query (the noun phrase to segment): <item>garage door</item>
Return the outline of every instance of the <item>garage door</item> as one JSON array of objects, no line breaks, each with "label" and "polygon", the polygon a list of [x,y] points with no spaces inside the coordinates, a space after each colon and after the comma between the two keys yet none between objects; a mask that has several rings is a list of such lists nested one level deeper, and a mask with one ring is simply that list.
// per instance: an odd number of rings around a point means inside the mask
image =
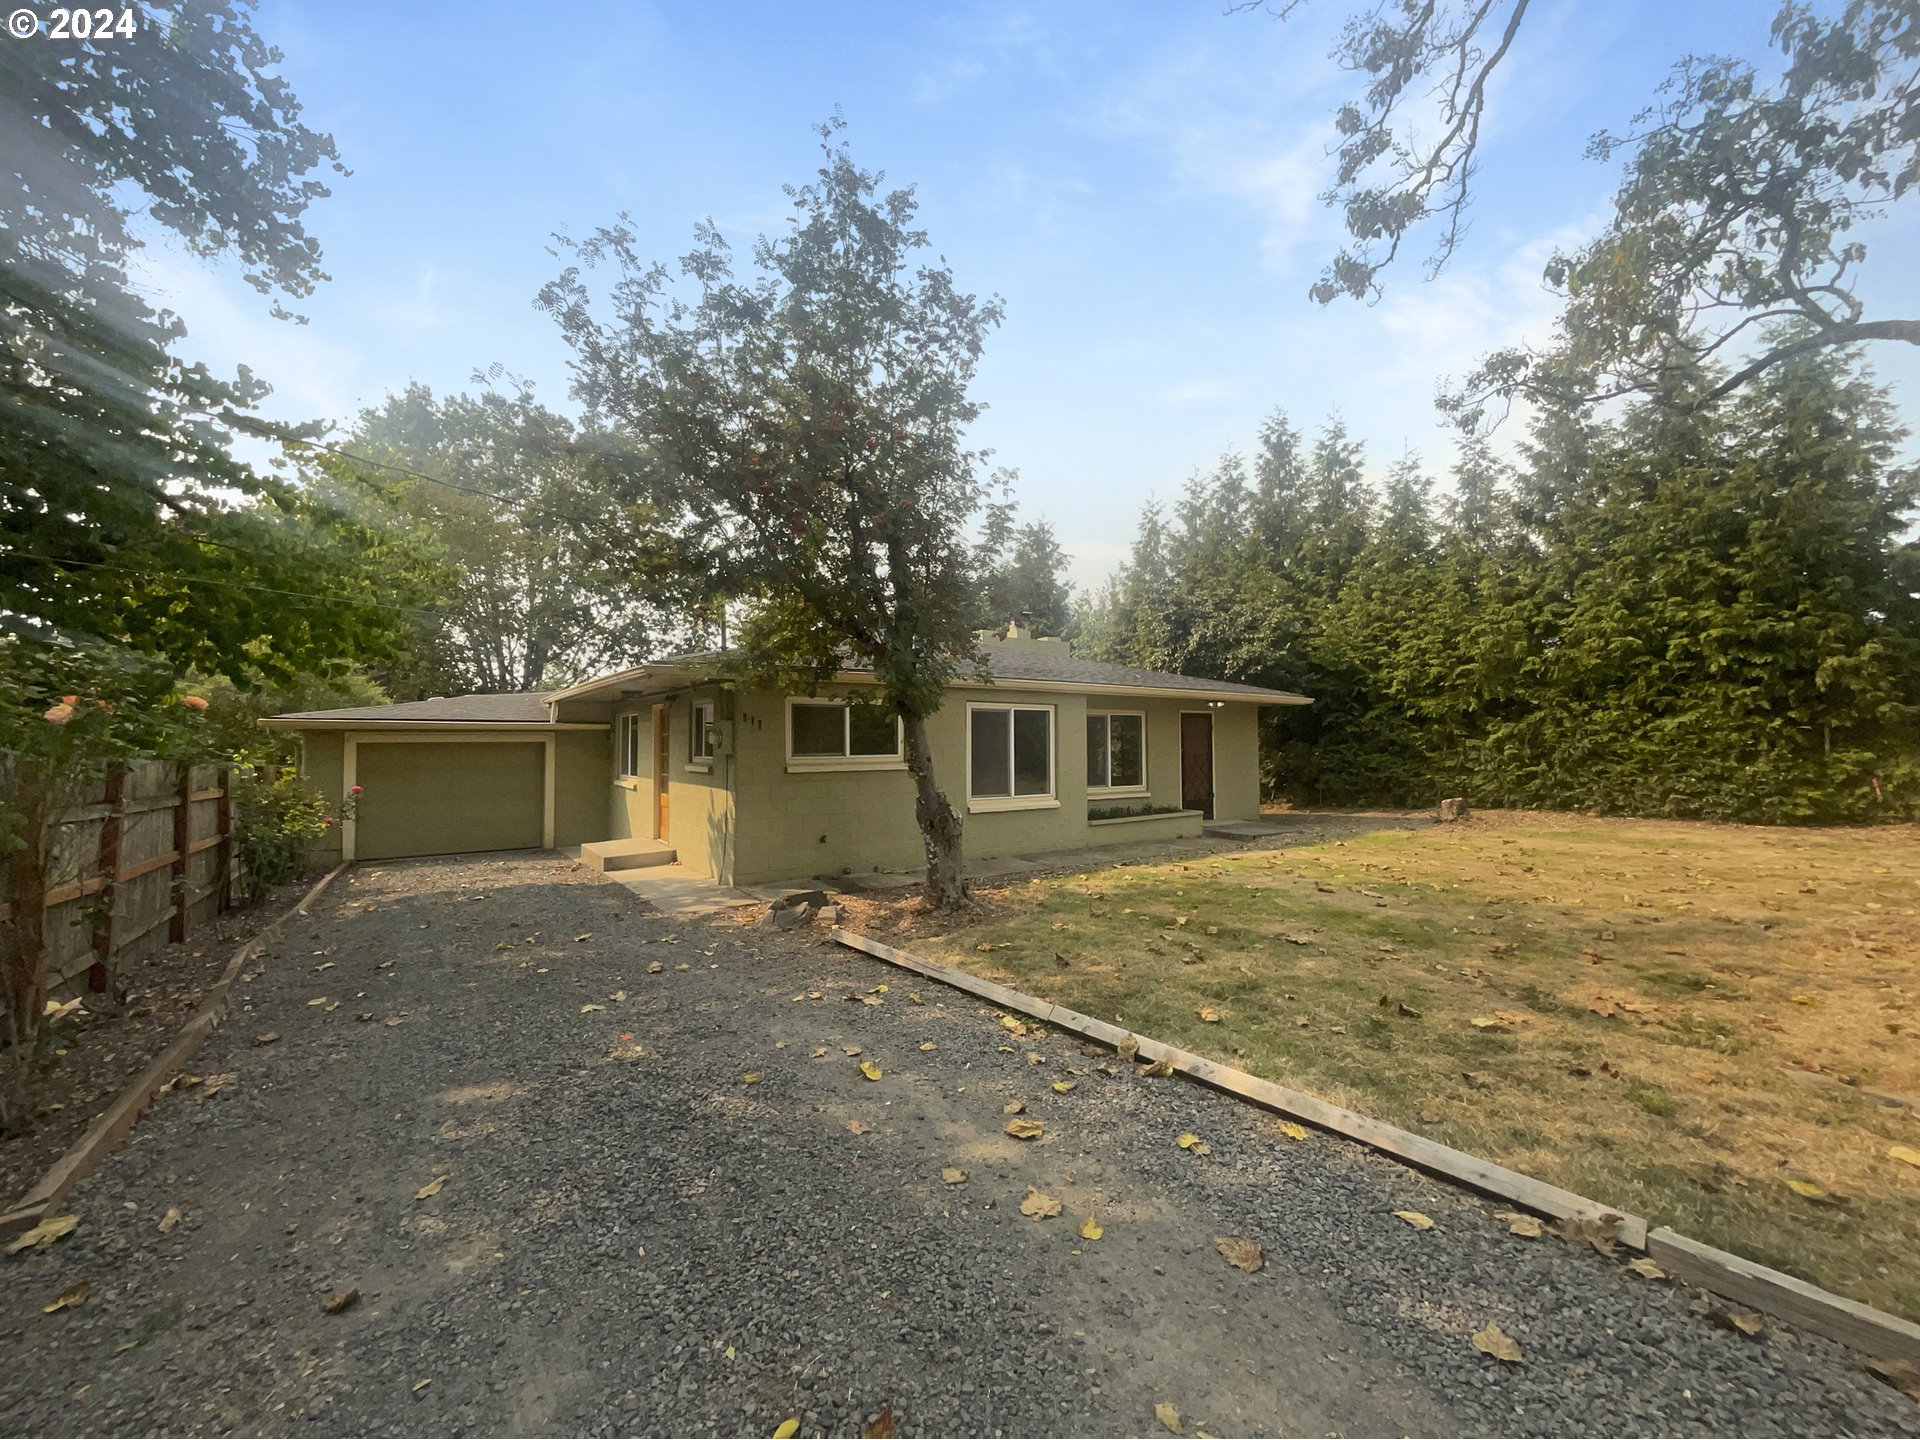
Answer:
[{"label": "garage door", "polygon": [[384,743],[361,741],[356,748],[356,781],[362,788],[355,816],[355,853],[359,860],[536,847],[542,845],[544,805],[544,747],[540,742]]}]

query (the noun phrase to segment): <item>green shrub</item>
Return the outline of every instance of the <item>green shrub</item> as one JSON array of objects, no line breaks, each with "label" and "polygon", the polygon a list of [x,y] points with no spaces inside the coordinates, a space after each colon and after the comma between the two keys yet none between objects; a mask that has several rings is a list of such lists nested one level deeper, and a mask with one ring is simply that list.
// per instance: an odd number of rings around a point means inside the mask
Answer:
[{"label": "green shrub", "polygon": [[307,786],[293,765],[234,766],[231,773],[233,842],[250,886],[259,891],[287,882],[305,873],[313,845],[346,816],[334,814],[325,798]]}]

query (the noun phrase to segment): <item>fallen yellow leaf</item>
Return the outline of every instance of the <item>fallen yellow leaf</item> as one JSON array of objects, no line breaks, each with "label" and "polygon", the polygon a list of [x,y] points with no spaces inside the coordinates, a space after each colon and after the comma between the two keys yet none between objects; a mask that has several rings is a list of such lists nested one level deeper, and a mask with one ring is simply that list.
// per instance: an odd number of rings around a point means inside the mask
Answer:
[{"label": "fallen yellow leaf", "polygon": [[159,1222],[158,1227],[162,1233],[168,1233],[176,1226],[183,1217],[182,1212],[177,1208],[170,1207]]},{"label": "fallen yellow leaf", "polygon": [[1017,1139],[1030,1140],[1038,1138],[1043,1132],[1042,1122],[1028,1119],[1013,1119],[1005,1128],[1005,1133]]},{"label": "fallen yellow leaf", "polygon": [[414,1199],[419,1200],[429,1198],[439,1193],[450,1177],[450,1174],[441,1174],[419,1189],[416,1193]]},{"label": "fallen yellow leaf", "polygon": [[1080,1228],[1079,1233],[1082,1239],[1089,1241],[1097,1241],[1101,1239],[1104,1233],[1103,1227],[1098,1224],[1094,1216],[1088,1215]]},{"label": "fallen yellow leaf", "polygon": [[1078,1082],[1071,1080],[1055,1081],[1050,1088],[1057,1093],[1064,1094],[1070,1093],[1076,1086]]},{"label": "fallen yellow leaf", "polygon": [[845,1127],[847,1131],[857,1136],[869,1133],[871,1127],[857,1119],[848,1122]]},{"label": "fallen yellow leaf", "polygon": [[82,1280],[59,1295],[55,1300],[43,1307],[43,1313],[49,1314],[76,1307],[83,1303],[90,1290],[90,1282]]},{"label": "fallen yellow leaf", "polygon": [[1434,1223],[1431,1218],[1420,1212],[1409,1210],[1396,1210],[1393,1214],[1417,1230],[1427,1230],[1433,1228]]},{"label": "fallen yellow leaf", "polygon": [[931,1052],[937,1049],[936,1042],[923,1042],[918,1048],[923,1052]]},{"label": "fallen yellow leaf", "polygon": [[63,1215],[49,1218],[41,1221],[18,1237],[7,1246],[6,1253],[13,1254],[29,1248],[46,1248],[72,1231],[78,1223],[78,1215]]},{"label": "fallen yellow leaf", "polygon": [[1476,1349],[1504,1362],[1519,1363],[1522,1357],[1521,1349],[1513,1338],[1505,1334],[1497,1324],[1491,1323],[1472,1335],[1471,1342]]},{"label": "fallen yellow leaf", "polygon": [[1626,1268],[1642,1277],[1655,1280],[1667,1278],[1667,1272],[1650,1258],[1640,1257],[1628,1263]]},{"label": "fallen yellow leaf", "polygon": [[1159,1422],[1171,1433],[1177,1435],[1183,1434],[1180,1413],[1172,1404],[1165,1402],[1155,1404],[1155,1415]]},{"label": "fallen yellow leaf", "polygon": [[782,1422],[771,1432],[772,1440],[790,1440],[797,1434],[800,1424],[799,1417],[790,1417]]},{"label": "fallen yellow leaf", "polygon": [[1058,1216],[1062,1210],[1061,1202],[1029,1185],[1026,1195],[1019,1206],[1021,1213],[1037,1220]]},{"label": "fallen yellow leaf", "polygon": [[1176,1145],[1184,1150],[1189,1150],[1200,1143],[1199,1137],[1191,1132],[1184,1132],[1176,1138]]},{"label": "fallen yellow leaf", "polygon": [[859,1067],[860,1073],[869,1081],[879,1081],[882,1077],[883,1071],[878,1065],[870,1061],[862,1061]]},{"label": "fallen yellow leaf", "polygon": [[1149,1077],[1164,1078],[1174,1074],[1171,1059],[1163,1058],[1148,1065],[1142,1069],[1141,1073]]},{"label": "fallen yellow leaf", "polygon": [[1003,1107],[1003,1114],[1012,1115],[1021,1113],[1025,1109],[1023,1101],[1016,1099],[1007,1102]]},{"label": "fallen yellow leaf", "polygon": [[1309,1138],[1309,1133],[1303,1126],[1291,1121],[1279,1121],[1277,1127],[1280,1133],[1288,1139],[1296,1141],[1304,1141]]},{"label": "fallen yellow leaf", "polygon": [[1212,1239],[1216,1248],[1229,1264],[1248,1273],[1258,1272],[1264,1266],[1264,1255],[1261,1247],[1254,1241],[1239,1237],[1217,1236]]},{"label": "fallen yellow leaf", "polygon": [[965,1170],[955,1167],[944,1167],[940,1172],[942,1180],[949,1185],[956,1185],[964,1183],[968,1177]]},{"label": "fallen yellow leaf", "polygon": [[763,1072],[754,1071],[752,1072],[746,1072],[742,1077],[742,1083],[748,1085],[755,1085],[761,1083],[764,1078]]},{"label": "fallen yellow leaf", "polygon": [[1911,1166],[1920,1167],[1920,1151],[1903,1145],[1893,1145],[1886,1152],[1888,1157]]},{"label": "fallen yellow leaf", "polygon": [[1729,1306],[1716,1306],[1706,1312],[1706,1317],[1712,1322],[1751,1337],[1759,1335],[1764,1328],[1764,1319],[1759,1313]]},{"label": "fallen yellow leaf", "polygon": [[1819,1185],[1808,1181],[1789,1178],[1785,1183],[1790,1190],[1804,1198],[1815,1199],[1823,1198],[1827,1192]]}]

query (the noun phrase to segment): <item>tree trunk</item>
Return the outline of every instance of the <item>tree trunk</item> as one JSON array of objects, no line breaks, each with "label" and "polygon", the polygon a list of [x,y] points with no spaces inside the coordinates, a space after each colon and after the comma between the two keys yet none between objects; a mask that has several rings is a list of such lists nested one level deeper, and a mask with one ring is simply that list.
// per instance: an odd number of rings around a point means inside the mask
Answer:
[{"label": "tree trunk", "polygon": [[962,820],[935,783],[924,715],[903,714],[908,767],[914,778],[916,790],[915,817],[922,834],[927,863],[925,898],[930,907],[948,910],[965,904],[969,895],[963,878]]},{"label": "tree trunk", "polygon": [[0,1129],[12,1129],[24,1111],[26,1078],[40,1036],[47,993],[47,970],[44,937],[44,898],[46,886],[46,790],[29,762],[21,761],[14,772],[15,806],[21,821],[20,843],[6,856],[4,872],[10,916],[0,940],[4,940],[5,994],[0,996]]}]

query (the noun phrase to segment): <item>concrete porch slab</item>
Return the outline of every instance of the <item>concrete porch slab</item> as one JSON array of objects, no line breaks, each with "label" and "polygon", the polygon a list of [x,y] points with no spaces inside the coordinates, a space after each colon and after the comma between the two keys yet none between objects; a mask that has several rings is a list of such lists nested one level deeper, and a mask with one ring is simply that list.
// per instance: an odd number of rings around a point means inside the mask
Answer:
[{"label": "concrete porch slab", "polygon": [[1237,839],[1255,839],[1283,833],[1297,832],[1299,824],[1280,821],[1254,820],[1208,821],[1203,825],[1202,834],[1209,836]]},{"label": "concrete porch slab", "polygon": [[630,838],[585,843],[579,849],[579,859],[589,867],[606,873],[646,867],[668,866],[677,862],[677,854],[673,847],[657,839]]},{"label": "concrete porch slab", "polygon": [[694,871],[678,863],[607,872],[608,879],[628,889],[661,913],[673,918],[696,918],[756,902],[756,897],[744,891],[718,885],[712,876]]}]

